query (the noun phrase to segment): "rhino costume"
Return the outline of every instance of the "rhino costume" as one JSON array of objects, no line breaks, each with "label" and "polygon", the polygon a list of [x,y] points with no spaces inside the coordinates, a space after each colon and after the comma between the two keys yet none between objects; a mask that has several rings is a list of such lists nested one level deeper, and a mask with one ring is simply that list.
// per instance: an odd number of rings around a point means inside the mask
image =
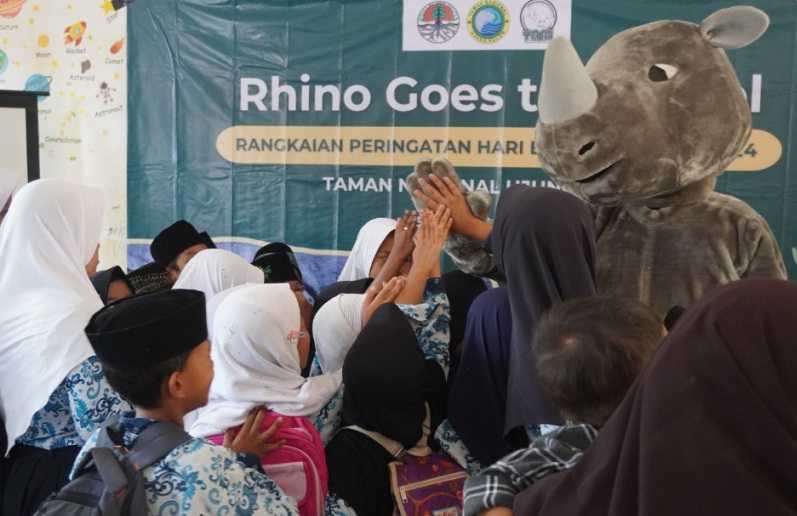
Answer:
[{"label": "rhino costume", "polygon": [[[715,286],[750,276],[787,278],[780,250],[767,222],[742,200],[715,192],[716,179],[741,152],[751,133],[751,114],[734,71],[723,49],[746,47],[764,33],[770,21],[765,13],[753,7],[739,6],[716,11],[699,25],[681,21],[658,21],[626,30],[607,40],[584,66],[569,41],[557,37],[546,50],[539,99],[539,120],[536,132],[538,153],[544,170],[563,188],[586,200],[595,211],[598,249],[598,287],[601,292],[641,300],[663,315],[674,305],[687,306]],[[493,266],[488,252],[459,235],[449,241],[447,249],[459,267],[469,272],[485,273]],[[416,190],[419,178],[431,173],[456,178],[455,170],[444,160],[420,163],[407,179],[411,192]],[[473,213],[484,220],[489,201],[480,193],[467,195]]]}]

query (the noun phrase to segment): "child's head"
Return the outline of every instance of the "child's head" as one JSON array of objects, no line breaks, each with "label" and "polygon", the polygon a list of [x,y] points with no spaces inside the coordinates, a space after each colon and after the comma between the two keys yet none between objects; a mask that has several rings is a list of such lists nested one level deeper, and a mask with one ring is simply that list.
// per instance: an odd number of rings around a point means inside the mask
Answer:
[{"label": "child's head", "polygon": [[106,379],[115,390],[138,409],[168,409],[172,413],[184,414],[206,404],[213,371],[207,332],[204,294],[188,290],[169,290],[126,299],[109,305],[95,314],[86,329],[86,333],[103,367]]},{"label": "child's head", "polygon": [[666,332],[661,321],[650,308],[636,301],[604,297],[592,297],[572,300],[556,305],[544,315],[537,326],[534,345],[538,378],[543,389],[551,401],[566,418],[572,421],[602,426],[622,400],[630,387],[657,347]]}]

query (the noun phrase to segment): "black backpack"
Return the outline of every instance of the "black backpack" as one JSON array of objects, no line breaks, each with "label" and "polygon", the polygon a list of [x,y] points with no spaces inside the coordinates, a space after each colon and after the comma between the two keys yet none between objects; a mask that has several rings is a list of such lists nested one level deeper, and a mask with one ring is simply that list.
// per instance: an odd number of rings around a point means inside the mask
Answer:
[{"label": "black backpack", "polygon": [[[75,479],[42,503],[34,516],[136,516],[149,514],[146,503],[144,482],[140,471],[166,456],[175,448],[192,438],[180,427],[171,422],[156,422],[147,427],[138,437],[132,449],[126,450],[122,443],[122,433],[118,427],[118,417],[113,417],[101,428],[95,448],[79,464]],[[120,459],[113,450],[123,451]]]}]

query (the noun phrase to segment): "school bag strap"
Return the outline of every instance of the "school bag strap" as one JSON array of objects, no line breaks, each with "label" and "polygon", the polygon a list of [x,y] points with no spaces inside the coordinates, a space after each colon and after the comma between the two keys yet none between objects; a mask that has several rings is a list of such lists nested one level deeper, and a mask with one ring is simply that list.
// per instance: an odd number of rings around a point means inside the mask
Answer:
[{"label": "school bag strap", "polygon": [[155,422],[148,425],[138,436],[130,450],[124,446],[124,434],[118,417],[112,417],[101,427],[94,447],[81,462],[75,479],[57,493],[50,496],[38,509],[36,516],[135,516],[148,514],[144,482],[141,471],[164,457],[177,447],[189,441],[191,437],[179,426],[169,422]]}]

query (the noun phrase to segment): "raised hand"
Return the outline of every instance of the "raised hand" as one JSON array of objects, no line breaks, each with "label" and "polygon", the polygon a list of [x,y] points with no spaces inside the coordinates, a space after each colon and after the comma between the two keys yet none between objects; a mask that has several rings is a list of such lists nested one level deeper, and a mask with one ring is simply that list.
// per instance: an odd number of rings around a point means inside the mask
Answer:
[{"label": "raised hand", "polygon": [[406,211],[403,216],[397,219],[394,240],[394,244],[390,254],[396,256],[402,262],[411,255],[414,247],[414,238],[417,228],[417,224],[418,214],[413,211]]},{"label": "raised hand", "polygon": [[367,290],[363,301],[362,314],[362,327],[364,327],[378,308],[384,304],[391,303],[395,301],[397,297],[405,287],[407,279],[401,276],[397,276],[379,286],[373,284]]},{"label": "raised hand", "polygon": [[227,431],[224,436],[223,445],[228,448],[236,452],[253,454],[260,457],[280,448],[284,443],[284,441],[270,442],[276,432],[283,421],[279,417],[265,432],[260,430],[263,418],[265,414],[265,409],[259,407],[251,411],[247,417],[241,429],[236,434],[231,430]]},{"label": "raised hand", "polygon": [[420,188],[414,191],[413,195],[434,210],[444,205],[449,209],[452,220],[452,231],[478,240],[484,240],[491,230],[491,226],[474,215],[461,188],[449,177],[441,178],[433,174],[417,180]]},{"label": "raised hand", "polygon": [[439,274],[440,260],[440,255],[453,223],[450,210],[444,205],[439,205],[435,211],[425,210],[421,213],[421,225],[415,237],[415,249],[413,253],[413,268],[417,265],[420,270],[431,276]]}]

